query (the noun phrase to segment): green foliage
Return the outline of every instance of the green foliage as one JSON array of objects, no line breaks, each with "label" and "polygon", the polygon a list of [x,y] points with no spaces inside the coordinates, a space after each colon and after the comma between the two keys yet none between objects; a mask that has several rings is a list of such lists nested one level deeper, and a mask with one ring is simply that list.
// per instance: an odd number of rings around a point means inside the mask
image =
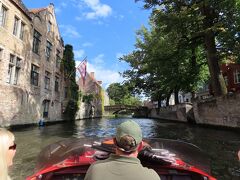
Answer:
[{"label": "green foliage", "polygon": [[133,87],[130,87],[130,84],[126,84],[128,83],[122,85],[119,83],[112,83],[114,84],[110,84],[110,86],[106,90],[110,98],[110,105],[120,104],[125,105],[141,105],[142,103],[140,99],[136,97],[131,94],[131,90],[129,90]]},{"label": "green foliage", "polygon": [[195,48],[194,51],[189,47],[178,45],[182,42],[178,32],[166,33],[162,30],[157,30],[152,23],[150,31],[143,27],[137,32],[136,50],[128,55],[122,57],[121,59],[129,63],[132,69],[124,72],[123,76],[128,79],[128,83],[133,87],[138,88],[138,93],[144,92],[148,96],[149,96],[156,101],[168,98],[173,91],[182,91],[191,92],[196,91],[199,81],[205,81],[208,77],[206,71],[206,60],[202,48]]},{"label": "green foliage", "polygon": [[78,101],[79,97],[78,86],[76,82],[75,75],[76,77],[75,62],[74,58],[73,47],[70,45],[65,45],[65,49],[63,54],[62,65],[62,69],[63,67],[65,78],[66,76],[68,91],[68,97],[69,99],[67,107],[65,113],[64,112],[65,118],[75,119],[75,115],[78,110]]},{"label": "green foliage", "polygon": [[88,104],[92,104],[91,103],[94,99],[94,95],[90,93],[90,94],[83,95],[82,101]]},{"label": "green foliage", "polygon": [[141,106],[142,104],[141,100],[139,98],[131,96],[125,96],[122,100],[122,104],[127,105]]},{"label": "green foliage", "polygon": [[110,99],[114,100],[116,104],[121,104],[121,102],[124,97],[128,92],[126,87],[123,86],[119,83],[112,83],[114,84],[110,84],[106,91],[107,91],[108,95],[109,95]]},{"label": "green foliage", "polygon": [[121,58],[121,60],[128,62],[132,68],[123,73],[124,77],[128,78],[128,82],[138,89],[138,93],[144,92],[154,100],[160,100],[168,98],[171,93],[180,91],[189,92],[195,92],[203,82],[207,81],[210,74],[212,85],[216,95],[226,94],[226,90],[220,70],[218,62],[221,57],[227,59],[231,58],[239,59],[240,39],[240,19],[239,2],[234,0],[192,1],[164,0],[142,0],[144,3],[144,8],[152,8],[152,14],[150,18],[150,29],[143,27],[137,32],[136,49],[131,53]]},{"label": "green foliage", "polygon": [[68,102],[66,109],[64,114],[66,119],[68,119],[73,120],[75,117],[75,115],[78,109],[78,104],[76,100],[72,99],[71,98]]},{"label": "green foliage", "polygon": [[115,105],[115,101],[111,99],[109,101],[110,106],[111,105]]}]

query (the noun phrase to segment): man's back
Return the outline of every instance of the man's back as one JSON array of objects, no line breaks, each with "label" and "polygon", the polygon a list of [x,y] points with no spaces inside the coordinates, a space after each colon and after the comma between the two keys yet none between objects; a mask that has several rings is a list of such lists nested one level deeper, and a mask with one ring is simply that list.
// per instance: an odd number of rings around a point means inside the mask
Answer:
[{"label": "man's back", "polygon": [[128,157],[116,155],[111,155],[107,160],[99,161],[92,165],[89,169],[87,174],[85,178],[85,180],[160,180],[160,178],[156,172],[154,170],[146,168],[142,166],[139,159],[132,157]]}]

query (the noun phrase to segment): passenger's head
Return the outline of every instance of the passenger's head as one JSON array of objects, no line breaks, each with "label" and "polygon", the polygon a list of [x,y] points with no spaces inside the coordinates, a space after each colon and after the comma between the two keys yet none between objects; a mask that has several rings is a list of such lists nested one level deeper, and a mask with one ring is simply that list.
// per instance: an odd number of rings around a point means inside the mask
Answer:
[{"label": "passenger's head", "polygon": [[13,163],[13,158],[15,155],[16,149],[16,145],[14,142],[15,139],[13,134],[9,131],[5,129],[1,128],[0,129],[0,179],[8,179],[8,167],[12,165]]},{"label": "passenger's head", "polygon": [[118,126],[116,132],[115,143],[118,149],[124,153],[129,154],[138,150],[139,145],[142,143],[142,132],[140,126],[135,122],[131,120],[130,120],[122,123]]}]

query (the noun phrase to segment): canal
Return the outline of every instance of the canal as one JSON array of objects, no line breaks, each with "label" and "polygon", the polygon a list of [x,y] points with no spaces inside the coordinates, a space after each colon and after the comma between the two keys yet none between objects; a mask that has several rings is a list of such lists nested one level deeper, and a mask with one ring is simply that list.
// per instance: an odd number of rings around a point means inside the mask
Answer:
[{"label": "canal", "polygon": [[[236,154],[237,151],[240,147],[240,133],[234,130],[226,130],[211,128],[206,128],[180,123],[176,123],[150,119],[132,119],[140,124],[143,131],[143,135],[145,138],[150,137],[177,139],[192,143],[200,147],[203,151],[207,153],[211,159],[212,174],[219,180],[231,180],[240,179],[240,169]],[[81,138],[88,137],[108,137],[114,135],[116,126],[125,120],[124,118],[111,119],[101,118],[103,119],[81,120],[73,122],[62,123],[41,127],[33,127],[13,129],[13,131],[16,137],[17,151],[14,161],[14,165],[10,171],[11,177],[15,180],[24,180],[26,176],[33,174],[36,157],[42,148],[51,143],[68,138],[73,137]]]}]

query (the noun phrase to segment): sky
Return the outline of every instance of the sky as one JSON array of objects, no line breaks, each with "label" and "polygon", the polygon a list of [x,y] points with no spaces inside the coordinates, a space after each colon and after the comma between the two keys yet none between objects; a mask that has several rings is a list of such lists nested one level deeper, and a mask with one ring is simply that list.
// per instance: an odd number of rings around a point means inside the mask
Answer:
[{"label": "sky", "polygon": [[117,82],[122,82],[123,80],[119,73],[130,68],[127,63],[118,61],[120,57],[133,51],[136,40],[136,31],[140,29],[143,25],[148,27],[148,19],[151,11],[143,9],[143,4],[140,2],[135,3],[135,0],[34,0],[22,0],[28,9],[46,7],[51,3],[54,4],[57,21],[60,32],[65,44],[71,44],[74,49],[74,54],[77,66],[86,56],[87,58],[87,72],[95,72],[95,78],[98,80],[103,81],[103,86],[106,90],[109,84]]}]

